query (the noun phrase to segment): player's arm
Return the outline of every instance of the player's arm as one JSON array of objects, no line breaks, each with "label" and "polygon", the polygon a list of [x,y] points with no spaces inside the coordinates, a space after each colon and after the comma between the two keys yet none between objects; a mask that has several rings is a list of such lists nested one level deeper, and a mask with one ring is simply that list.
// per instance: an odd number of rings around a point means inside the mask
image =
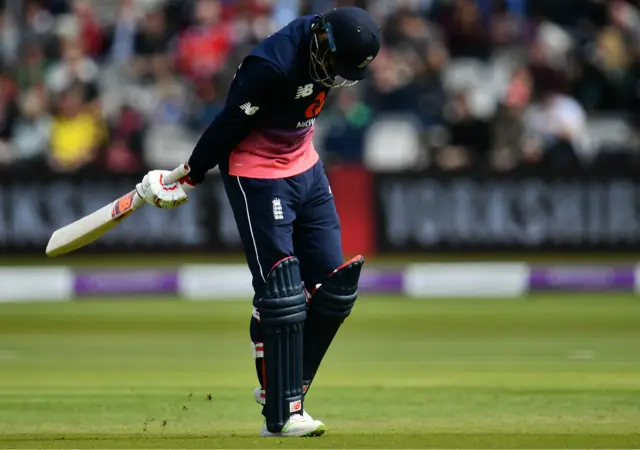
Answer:
[{"label": "player's arm", "polygon": [[162,208],[169,208],[184,203],[187,199],[186,190],[203,181],[206,173],[228,157],[233,149],[250,133],[259,119],[269,112],[281,94],[286,84],[284,76],[267,61],[256,57],[248,57],[240,66],[233,81],[223,110],[207,128],[196,145],[188,162],[190,169],[189,176],[180,183],[168,184],[164,181],[169,171],[150,171],[137,186],[138,193],[146,202]]},{"label": "player's arm", "polygon": [[239,68],[231,85],[224,109],[209,126],[200,138],[193,151],[188,163],[191,168],[190,178],[196,184],[202,182],[207,172],[229,157],[231,152],[252,130],[261,117],[268,114],[270,109],[275,105],[283,90],[286,82],[284,76],[270,63],[263,59],[255,57],[248,57]]}]

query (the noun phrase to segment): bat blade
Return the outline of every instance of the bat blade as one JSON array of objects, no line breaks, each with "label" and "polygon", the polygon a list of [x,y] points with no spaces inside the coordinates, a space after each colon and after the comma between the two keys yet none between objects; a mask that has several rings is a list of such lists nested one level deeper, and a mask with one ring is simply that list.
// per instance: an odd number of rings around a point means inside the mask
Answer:
[{"label": "bat blade", "polygon": [[[73,251],[92,243],[113,228],[129,215],[145,204],[145,200],[134,189],[118,199],[108,204],[96,211],[54,232],[51,237],[46,248],[46,254],[50,257],[59,256]],[[180,181],[189,175],[190,171],[189,165],[185,163],[177,167],[166,176],[165,182],[169,184]]]},{"label": "bat blade", "polygon": [[120,198],[108,204],[94,212],[66,226],[55,231],[52,235],[46,248],[46,254],[50,257],[56,257],[74,251],[87,245],[93,242],[120,223],[120,222],[138,208],[144,205],[144,201],[140,198],[134,189]]}]

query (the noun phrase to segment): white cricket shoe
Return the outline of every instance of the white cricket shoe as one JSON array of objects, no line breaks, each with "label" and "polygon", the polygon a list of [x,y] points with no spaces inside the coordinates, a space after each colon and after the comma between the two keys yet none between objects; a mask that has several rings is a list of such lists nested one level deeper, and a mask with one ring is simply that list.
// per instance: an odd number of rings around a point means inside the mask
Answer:
[{"label": "white cricket shoe", "polygon": [[[265,421],[260,434],[261,437],[311,437],[322,436],[326,431],[326,427],[321,421],[313,419],[304,409],[302,415],[298,414],[292,415],[281,431],[277,433],[273,433],[268,430]],[[264,392],[259,388],[254,389],[254,398],[257,403],[261,405],[265,404]]]},{"label": "white cricket shoe", "polygon": [[299,414],[293,414],[285,424],[281,432],[273,433],[268,430],[265,422],[260,433],[260,437],[312,437],[321,436],[326,432],[326,427],[321,422],[313,420],[309,415]]}]

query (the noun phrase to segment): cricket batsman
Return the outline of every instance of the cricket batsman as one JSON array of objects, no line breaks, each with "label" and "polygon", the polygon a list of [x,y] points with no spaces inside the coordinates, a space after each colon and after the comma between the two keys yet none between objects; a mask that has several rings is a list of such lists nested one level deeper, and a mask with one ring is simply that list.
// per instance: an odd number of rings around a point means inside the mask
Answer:
[{"label": "cricket batsman", "polygon": [[224,109],[202,135],[189,160],[190,178],[179,183],[164,184],[168,171],[150,171],[137,186],[138,193],[150,204],[164,209],[185,203],[189,190],[203,181],[207,171],[219,165],[226,192],[232,208],[253,280],[254,295],[250,331],[259,386],[254,392],[255,399],[263,405],[264,425],[260,434],[265,437],[320,436],[327,430],[323,423],[312,418],[304,409],[304,398],[332,341],[345,319],[350,315],[358,294],[357,286],[364,260],[362,255],[344,263],[341,244],[340,224],[330,187],[322,164],[312,142],[315,121],[321,112],[331,88],[352,85],[365,78],[368,64],[377,56],[381,43],[381,29],[366,11],[356,7],[342,7],[325,14],[300,17],[256,46],[240,65],[230,88]]}]

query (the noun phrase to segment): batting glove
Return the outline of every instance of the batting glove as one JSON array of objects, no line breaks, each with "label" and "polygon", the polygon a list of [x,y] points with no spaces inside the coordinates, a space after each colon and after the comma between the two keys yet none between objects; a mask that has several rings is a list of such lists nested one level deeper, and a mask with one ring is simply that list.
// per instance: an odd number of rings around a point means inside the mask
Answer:
[{"label": "batting glove", "polygon": [[142,182],[137,184],[136,189],[141,198],[151,205],[161,208],[172,208],[184,204],[189,200],[186,191],[193,187],[188,181],[188,178],[179,182],[165,184],[164,179],[171,172],[164,170],[155,170],[150,172],[143,178]]}]

